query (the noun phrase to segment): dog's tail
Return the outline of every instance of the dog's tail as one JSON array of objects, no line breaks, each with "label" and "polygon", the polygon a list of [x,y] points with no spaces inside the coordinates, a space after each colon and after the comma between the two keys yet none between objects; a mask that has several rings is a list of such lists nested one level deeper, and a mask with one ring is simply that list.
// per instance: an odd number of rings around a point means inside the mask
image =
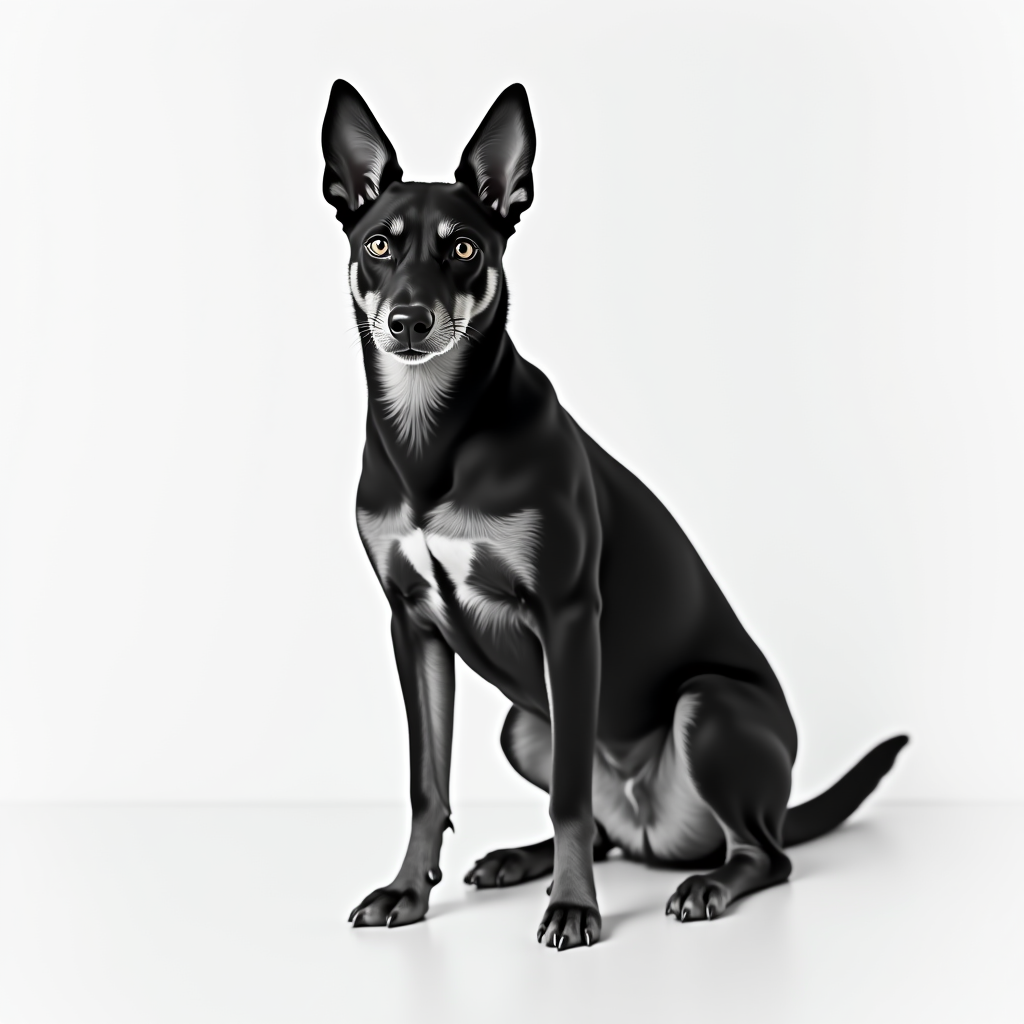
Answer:
[{"label": "dog's tail", "polygon": [[782,830],[782,843],[787,847],[814,839],[834,829],[855,811],[893,766],[898,752],[910,741],[907,735],[897,735],[876,746],[836,783],[823,793],[809,801],[787,811]]}]

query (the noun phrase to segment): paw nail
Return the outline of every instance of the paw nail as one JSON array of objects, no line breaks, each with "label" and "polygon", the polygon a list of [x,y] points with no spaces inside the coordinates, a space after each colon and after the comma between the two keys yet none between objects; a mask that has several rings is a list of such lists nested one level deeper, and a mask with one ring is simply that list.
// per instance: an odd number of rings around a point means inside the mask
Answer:
[{"label": "paw nail", "polygon": [[396,913],[392,911],[386,918],[386,927],[390,928],[392,926],[392,922],[396,919]]},{"label": "paw nail", "polygon": [[426,879],[433,884],[439,882],[442,876],[440,870],[432,868],[427,870]]},{"label": "paw nail", "polygon": [[591,934],[589,930],[585,930],[584,935],[585,942],[588,947],[591,945]]},{"label": "paw nail", "polygon": [[679,917],[679,921],[684,921],[689,917],[689,913],[688,909],[683,909]]},{"label": "paw nail", "polygon": [[546,929],[543,925],[538,929],[537,938],[538,943],[541,943],[544,933]]},{"label": "paw nail", "polygon": [[566,936],[562,935],[559,940],[557,946],[557,951],[561,951],[566,941]]},{"label": "paw nail", "polygon": [[706,909],[706,916],[709,921],[714,918],[714,912],[712,906],[708,905]]}]

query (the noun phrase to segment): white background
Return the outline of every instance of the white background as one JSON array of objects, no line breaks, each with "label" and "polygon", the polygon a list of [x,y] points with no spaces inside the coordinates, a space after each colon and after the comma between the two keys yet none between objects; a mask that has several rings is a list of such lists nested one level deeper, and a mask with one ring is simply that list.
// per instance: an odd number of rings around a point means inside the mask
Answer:
[{"label": "white background", "polygon": [[[8,5],[0,19],[0,799],[393,800],[405,795],[405,721],[389,648],[387,612],[353,526],[366,397],[344,273],[349,246],[321,195],[320,125],[332,80],[345,76],[363,93],[395,145],[408,180],[450,180],[463,146],[499,90],[518,79],[528,87],[539,138],[535,202],[508,248],[512,338],[547,373],[583,426],[646,481],[677,515],[784,682],[802,734],[795,796],[810,796],[883,736],[906,729],[914,739],[884,791],[902,799],[1022,799],[1024,564],[1024,355],[1024,19],[1018,3],[565,4]],[[457,800],[532,799],[496,747],[505,701],[461,667],[452,794]]]}]

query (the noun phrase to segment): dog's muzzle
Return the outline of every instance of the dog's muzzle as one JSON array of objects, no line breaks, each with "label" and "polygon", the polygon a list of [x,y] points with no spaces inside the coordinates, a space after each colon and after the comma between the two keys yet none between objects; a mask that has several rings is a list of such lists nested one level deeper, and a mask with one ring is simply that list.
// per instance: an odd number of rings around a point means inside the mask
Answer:
[{"label": "dog's muzzle", "polygon": [[424,362],[448,349],[451,343],[438,345],[438,339],[428,340],[435,323],[435,313],[424,305],[396,305],[389,311],[387,323],[392,343],[387,346],[386,352],[402,361],[413,365]]}]

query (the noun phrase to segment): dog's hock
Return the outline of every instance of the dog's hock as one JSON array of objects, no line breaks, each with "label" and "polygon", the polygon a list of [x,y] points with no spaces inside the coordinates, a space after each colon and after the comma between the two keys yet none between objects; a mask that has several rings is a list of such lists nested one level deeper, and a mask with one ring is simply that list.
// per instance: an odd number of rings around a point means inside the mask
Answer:
[{"label": "dog's hock", "polygon": [[525,89],[518,83],[507,88],[494,103],[464,151],[455,178],[473,191],[484,205],[503,219],[506,229],[510,234],[521,215],[533,202],[532,165],[536,150],[535,132]]}]

